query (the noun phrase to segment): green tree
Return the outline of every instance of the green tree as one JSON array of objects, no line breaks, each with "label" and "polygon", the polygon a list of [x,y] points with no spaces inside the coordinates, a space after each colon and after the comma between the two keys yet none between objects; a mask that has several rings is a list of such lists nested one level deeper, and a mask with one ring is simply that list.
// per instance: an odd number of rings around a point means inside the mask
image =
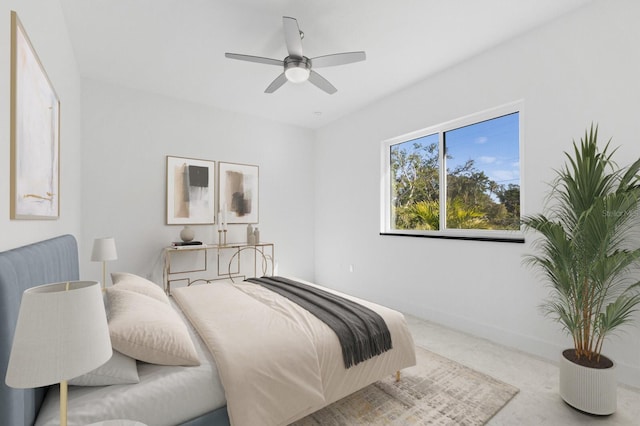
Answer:
[{"label": "green tree", "polygon": [[519,217],[520,215],[520,189],[519,185],[510,184],[505,188],[502,184],[495,192],[498,198],[503,205],[510,214]]},{"label": "green tree", "polygon": [[439,230],[439,202],[435,201],[420,201],[404,206],[396,207],[396,217],[395,219],[396,229],[434,230]]},{"label": "green tree", "polygon": [[447,199],[452,200],[459,199],[467,206],[482,207],[491,201],[488,193],[491,186],[491,182],[484,172],[477,169],[473,160],[467,160],[465,164],[458,166],[452,171],[448,171],[447,176]]},{"label": "green tree", "polygon": [[[438,143],[414,142],[399,144],[391,148],[391,163],[394,223],[397,229],[439,230],[439,207],[440,197]],[[505,187],[488,178],[484,172],[476,168],[472,159],[447,171],[447,227],[465,229],[520,229],[520,189],[518,185],[511,184]]]},{"label": "green tree", "polygon": [[438,146],[434,143],[425,146],[421,143],[415,142],[411,151],[401,144],[391,148],[391,171],[393,178],[392,186],[394,197],[394,206],[398,207],[421,201],[434,201],[439,202],[439,178],[438,155]]},{"label": "green tree", "polygon": [[476,207],[470,206],[463,200],[459,198],[455,198],[447,202],[447,228],[464,229],[488,229],[488,224],[485,213]]}]

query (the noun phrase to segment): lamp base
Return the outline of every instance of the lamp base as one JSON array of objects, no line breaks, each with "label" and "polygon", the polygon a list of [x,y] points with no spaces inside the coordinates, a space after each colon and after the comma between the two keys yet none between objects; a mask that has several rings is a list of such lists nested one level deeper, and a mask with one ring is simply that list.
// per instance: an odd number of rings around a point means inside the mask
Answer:
[{"label": "lamp base", "polygon": [[102,278],[102,291],[104,292],[106,289],[106,261],[101,262],[103,263]]},{"label": "lamp base", "polygon": [[68,389],[68,381],[64,380],[60,382],[60,426],[67,426],[67,411]]}]

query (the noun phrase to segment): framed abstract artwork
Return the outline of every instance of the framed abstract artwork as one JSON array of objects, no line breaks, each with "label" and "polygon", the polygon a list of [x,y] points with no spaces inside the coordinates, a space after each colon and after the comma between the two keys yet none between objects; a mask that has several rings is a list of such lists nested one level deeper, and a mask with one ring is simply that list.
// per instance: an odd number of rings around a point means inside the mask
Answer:
[{"label": "framed abstract artwork", "polygon": [[11,113],[10,136],[10,219],[58,219],[60,210],[59,167],[60,104],[58,97],[16,13],[11,11],[11,36],[10,107]]},{"label": "framed abstract artwork", "polygon": [[231,163],[219,162],[219,207],[227,223],[231,224],[258,223],[259,219],[259,167],[255,165],[250,165]]},{"label": "framed abstract artwork", "polygon": [[167,204],[166,209],[167,216],[166,221],[167,225],[182,224],[213,224],[215,219],[215,162],[206,160],[179,157],[167,156],[166,169]]}]

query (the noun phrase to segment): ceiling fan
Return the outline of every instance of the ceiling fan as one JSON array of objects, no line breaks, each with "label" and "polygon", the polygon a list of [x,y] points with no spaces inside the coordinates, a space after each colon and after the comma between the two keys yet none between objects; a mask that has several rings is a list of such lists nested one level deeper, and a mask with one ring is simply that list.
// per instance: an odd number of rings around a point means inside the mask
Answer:
[{"label": "ceiling fan", "polygon": [[265,93],[272,93],[287,82],[300,83],[307,80],[328,94],[333,94],[338,90],[328,81],[312,69],[315,68],[335,66],[366,60],[366,55],[364,51],[349,52],[333,54],[311,58],[303,55],[301,42],[305,35],[300,30],[296,19],[284,16],[283,21],[284,33],[288,56],[282,60],[232,53],[224,53],[227,58],[280,66],[285,70],[265,89]]}]

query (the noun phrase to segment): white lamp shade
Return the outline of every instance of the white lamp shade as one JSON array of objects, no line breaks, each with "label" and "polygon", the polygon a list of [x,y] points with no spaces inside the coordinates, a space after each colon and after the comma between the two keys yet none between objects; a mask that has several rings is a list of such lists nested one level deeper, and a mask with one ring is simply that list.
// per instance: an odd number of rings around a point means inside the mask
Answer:
[{"label": "white lamp shade", "polygon": [[16,388],[31,388],[50,385],[82,375],[100,366],[110,359],[112,351],[102,293],[99,283],[95,281],[71,281],[34,287],[25,291],[22,297],[6,378],[6,385]]},{"label": "white lamp shade", "polygon": [[98,238],[94,240],[91,259],[93,261],[109,261],[117,259],[117,254],[115,242],[114,238],[110,237],[106,238]]}]

